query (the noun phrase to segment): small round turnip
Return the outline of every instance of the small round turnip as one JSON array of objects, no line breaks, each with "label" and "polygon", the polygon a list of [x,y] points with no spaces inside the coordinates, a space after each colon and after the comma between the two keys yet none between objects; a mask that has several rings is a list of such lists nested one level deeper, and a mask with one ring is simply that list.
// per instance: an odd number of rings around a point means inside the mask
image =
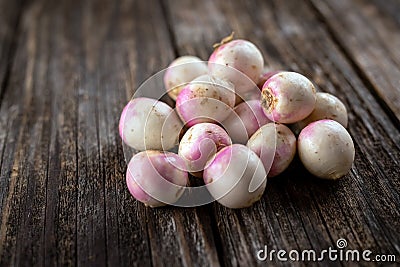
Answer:
[{"label": "small round turnip", "polygon": [[283,172],[289,165],[295,156],[296,150],[296,139],[294,135],[288,127],[282,124],[268,123],[260,128],[248,141],[247,146],[258,155],[263,163],[266,170],[269,170],[268,177],[273,177]]},{"label": "small round turnip", "polygon": [[175,203],[182,195],[188,180],[188,174],[184,171],[185,167],[184,161],[177,155],[171,152],[163,152],[151,150],[147,150],[139,153],[133,156],[128,165],[126,176],[126,180],[128,188],[132,196],[147,206],[156,207]]},{"label": "small round turnip", "polygon": [[314,86],[307,78],[300,74],[293,72],[279,72],[268,79],[265,83],[262,90],[262,101],[261,101],[265,114],[272,120],[281,123],[293,123],[301,120],[307,117],[313,111],[316,100],[316,92]]},{"label": "small round turnip", "polygon": [[250,136],[262,126],[270,121],[264,113],[259,100],[251,100],[249,101],[243,102],[236,106],[226,120],[221,123],[231,137],[233,142],[236,143],[246,144],[246,143]]},{"label": "small round turnip", "polygon": [[211,73],[216,76],[231,81],[235,86],[236,93],[240,96],[253,88],[257,83],[263,68],[264,62],[261,52],[254,44],[246,40],[237,39],[226,43],[216,48],[209,58],[208,66]]},{"label": "small round turnip", "polygon": [[186,163],[189,172],[196,173],[200,176],[199,172],[203,171],[207,162],[215,153],[223,148],[232,144],[231,139],[225,131],[218,125],[210,123],[200,123],[189,128],[181,140],[179,146],[179,151],[178,153]]},{"label": "small round turnip", "polygon": [[326,119],[330,119],[339,122],[342,126],[347,127],[348,120],[347,111],[345,105],[335,96],[329,93],[317,92],[316,95],[316,101],[315,108],[309,116],[302,120],[294,124],[292,127],[297,134],[306,126],[310,123],[319,120]]},{"label": "small round turnip", "polygon": [[261,198],[266,186],[266,173],[261,161],[256,154],[245,146],[240,144],[235,144],[224,148],[217,153],[210,161],[207,167],[204,171],[203,176],[204,181],[211,195],[221,204],[230,208],[244,208],[250,206]]},{"label": "small round turnip", "polygon": [[163,150],[167,150],[172,148],[178,144],[179,133],[182,127],[182,122],[172,108],[163,102],[149,98],[142,97],[138,98],[135,98],[126,105],[121,115],[119,123],[119,133],[124,142],[129,146],[141,151],[146,149]]},{"label": "small round turnip", "polygon": [[318,177],[326,179],[337,179],[348,173],[353,163],[355,154],[354,145],[351,136],[341,124],[332,120],[321,120],[311,123],[302,130],[298,138],[298,150],[300,159],[309,172]]},{"label": "small round turnip", "polygon": [[235,99],[235,92],[232,84],[215,77],[207,75],[203,75],[190,82],[179,94],[176,103],[176,110],[181,119],[190,127],[198,123],[207,122],[221,122],[229,115],[229,111],[234,107]]},{"label": "small round turnip", "polygon": [[164,75],[164,84],[169,96],[175,101],[181,90],[185,87],[187,83],[200,76],[208,73],[208,69],[207,64],[197,57],[193,56],[181,56],[174,60],[168,67]]}]

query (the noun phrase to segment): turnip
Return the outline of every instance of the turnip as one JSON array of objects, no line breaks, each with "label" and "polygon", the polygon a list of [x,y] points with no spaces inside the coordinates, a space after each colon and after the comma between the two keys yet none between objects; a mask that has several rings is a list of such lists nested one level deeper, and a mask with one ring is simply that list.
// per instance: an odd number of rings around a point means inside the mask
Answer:
[{"label": "turnip", "polygon": [[185,167],[184,161],[177,155],[171,152],[163,152],[151,150],[147,150],[139,153],[133,156],[128,165],[126,176],[126,182],[129,190],[133,197],[147,206],[156,207],[175,203],[182,195],[188,180],[188,174],[184,171]]},{"label": "turnip", "polygon": [[263,163],[266,170],[269,170],[268,177],[273,177],[283,172],[289,165],[295,156],[296,150],[296,139],[294,135],[288,127],[282,124],[268,123],[255,132],[248,141],[247,146],[258,155]]},{"label": "turnip", "polygon": [[119,123],[119,133],[124,142],[129,146],[140,151],[148,149],[161,150],[167,150],[172,148],[178,144],[179,133],[182,127],[182,123],[173,109],[165,103],[151,98],[139,97],[141,98],[135,98],[126,105],[121,115]]},{"label": "turnip", "polygon": [[197,57],[193,56],[181,56],[174,60],[168,67],[164,75],[164,84],[168,94],[175,101],[177,97],[181,90],[185,87],[187,83],[200,76],[208,73],[208,69],[207,64]]},{"label": "turnip", "polygon": [[218,46],[210,56],[208,66],[210,71],[213,75],[232,82],[235,86],[236,93],[241,97],[244,94],[256,86],[263,68],[264,62],[261,52],[254,44],[246,40],[237,39],[235,40],[229,41]]},{"label": "turnip", "polygon": [[261,198],[266,186],[266,173],[261,161],[257,155],[245,146],[240,144],[235,144],[224,148],[217,153],[210,161],[207,167],[204,171],[203,176],[204,181],[211,195],[221,204],[230,208],[242,208],[250,206]]},{"label": "turnip", "polygon": [[317,92],[316,95],[316,101],[315,108],[309,116],[302,120],[292,125],[292,129],[297,133],[298,133],[306,126],[310,123],[318,120],[327,119],[331,119],[339,122],[342,126],[347,127],[348,120],[347,111],[345,105],[335,96],[329,93]]},{"label": "turnip", "polygon": [[181,140],[179,146],[179,151],[178,153],[186,163],[189,172],[195,173],[195,175],[200,176],[200,172],[202,172],[205,167],[208,160],[218,151],[224,147],[232,144],[231,139],[225,131],[218,125],[210,123],[200,123],[189,128]]},{"label": "turnip", "polygon": [[265,83],[262,90],[262,100],[261,102],[265,113],[269,119],[281,123],[293,123],[306,118],[313,111],[316,100],[316,92],[314,86],[307,78],[300,74],[293,72],[279,72],[268,79]]},{"label": "turnip", "polygon": [[192,126],[198,123],[207,122],[221,122],[229,115],[229,111],[234,107],[235,99],[235,92],[232,84],[215,77],[207,75],[203,75],[190,82],[179,94],[176,103],[176,110],[183,122],[190,126]]},{"label": "turnip", "polygon": [[233,142],[236,143],[246,144],[247,141],[252,134],[263,125],[270,121],[264,113],[259,100],[251,100],[249,101],[243,102],[236,106],[226,120],[221,123],[231,137]]},{"label": "turnip", "polygon": [[354,145],[351,136],[341,124],[332,120],[320,120],[311,123],[302,130],[298,138],[298,150],[300,159],[309,172],[318,177],[326,179],[337,179],[347,174],[351,168],[355,154]]}]

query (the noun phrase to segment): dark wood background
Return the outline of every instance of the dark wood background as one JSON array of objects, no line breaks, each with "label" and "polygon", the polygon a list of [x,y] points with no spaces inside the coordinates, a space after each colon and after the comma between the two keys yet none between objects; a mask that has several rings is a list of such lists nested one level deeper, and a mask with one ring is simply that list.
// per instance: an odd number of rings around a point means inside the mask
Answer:
[{"label": "dark wood background", "polygon": [[[60,0],[0,0],[0,242],[0,266],[78,265],[83,266],[210,266],[246,266],[266,263],[258,262],[255,253],[266,245],[271,249],[325,249],[336,244],[337,239],[346,238],[349,249],[371,250],[374,254],[394,254],[400,260],[400,1],[365,0],[211,1],[156,1],[100,0],[96,1]],[[233,29],[238,37],[250,39],[262,50],[268,68],[299,71],[312,79],[321,90],[335,94],[344,102],[349,111],[349,131],[354,139],[356,151],[354,167],[346,177],[336,182],[328,182],[311,177],[298,162],[278,178],[270,180],[262,200],[249,209],[229,210],[215,203],[196,208],[147,208],[129,195],[124,178],[126,165],[118,132],[118,121],[121,110],[136,89],[146,78],[167,66],[176,56],[194,53],[206,61],[212,50],[212,44],[229,34]],[[345,261],[333,265],[349,265]]]}]

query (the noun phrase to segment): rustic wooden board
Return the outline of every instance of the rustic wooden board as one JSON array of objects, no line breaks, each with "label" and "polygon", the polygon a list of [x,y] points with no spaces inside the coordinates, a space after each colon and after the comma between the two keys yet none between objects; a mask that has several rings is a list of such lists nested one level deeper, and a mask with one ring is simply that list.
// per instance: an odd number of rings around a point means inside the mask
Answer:
[{"label": "rustic wooden board", "polygon": [[2,0],[0,3],[0,63],[0,101],[3,97],[3,93],[6,86],[7,86],[10,66],[15,52],[15,44],[16,30],[18,27],[23,6],[22,0],[10,1]]},{"label": "rustic wooden board", "polygon": [[[337,238],[346,238],[351,249],[370,249],[375,253],[400,254],[400,180],[400,146],[398,94],[395,87],[398,68],[398,38],[400,31],[396,26],[396,14],[389,12],[387,6],[400,7],[391,0],[387,5],[360,1],[300,2],[292,0],[282,1],[181,1],[177,0],[159,1],[106,1],[37,0],[24,3],[0,0],[0,7],[6,7],[9,13],[0,8],[0,21],[10,30],[0,31],[0,60],[8,63],[0,66],[0,148],[0,266],[18,265],[145,266],[234,266],[264,265],[256,259],[256,252],[266,245],[271,249],[322,249],[335,245]],[[128,193],[124,180],[126,165],[117,128],[120,111],[136,89],[145,79],[165,67],[176,55],[195,54],[206,60],[212,51],[212,44],[233,30],[241,37],[252,40],[263,51],[267,68],[295,70],[309,76],[321,90],[333,93],[343,100],[349,111],[349,130],[355,141],[356,160],[350,175],[337,182],[320,181],[310,176],[296,159],[290,169],[278,178],[270,180],[264,199],[250,209],[229,210],[216,203],[196,208],[174,208],[150,209],[135,201]],[[369,23],[364,32],[357,32],[363,22]],[[378,32],[376,40],[369,39],[373,32]],[[366,41],[370,42],[368,49],[361,49]],[[344,20],[332,19],[344,13]],[[343,12],[354,8],[360,12]],[[392,43],[383,43],[390,36]]]},{"label": "rustic wooden board", "polygon": [[[387,110],[397,124],[400,125],[400,83],[399,79],[400,75],[400,36],[398,32],[400,26],[399,21],[399,9],[397,8],[397,17],[388,16],[386,10],[383,14],[379,9],[379,6],[399,6],[390,1],[382,1],[378,6],[364,0],[350,1],[343,0],[337,1],[312,1],[317,11],[326,25],[329,32],[333,38],[339,45],[343,53],[347,55],[355,70],[365,83],[376,95],[383,108]],[[388,9],[396,10],[389,7]]]},{"label": "rustic wooden board", "polygon": [[[0,3],[0,76],[0,108],[5,103],[7,103],[7,100],[3,101],[5,90],[9,82],[9,74],[14,57],[15,49],[16,29],[18,26],[23,7],[20,1],[10,1],[2,0]],[[15,109],[10,109],[6,108],[7,112],[0,112],[0,151],[1,155],[0,162],[0,171],[6,171],[2,168],[3,164],[9,168],[13,155],[13,150],[10,150],[6,143],[11,141],[6,131],[11,125],[12,117],[15,117]],[[3,203],[5,199],[8,186],[8,179],[6,175],[1,175],[0,182],[0,215],[2,212]]]}]

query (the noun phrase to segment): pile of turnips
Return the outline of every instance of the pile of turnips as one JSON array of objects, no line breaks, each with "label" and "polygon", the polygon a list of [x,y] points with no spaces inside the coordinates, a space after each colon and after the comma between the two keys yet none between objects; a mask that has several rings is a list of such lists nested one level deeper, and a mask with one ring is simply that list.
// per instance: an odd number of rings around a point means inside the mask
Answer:
[{"label": "pile of turnips", "polygon": [[233,40],[231,35],[216,46],[207,63],[194,56],[183,56],[176,59],[169,65],[163,78],[166,92],[175,103],[174,108],[159,100],[143,97],[133,98],[123,110],[119,124],[119,133],[124,143],[136,151],[128,165],[126,180],[130,193],[138,200],[151,207],[163,206],[178,201],[189,182],[190,173],[195,180],[201,178],[213,198],[223,205],[230,208],[242,208],[250,206],[261,198],[266,187],[267,177],[276,177],[288,168],[297,152],[300,160],[308,171],[315,176],[326,179],[337,179],[345,175],[350,171],[355,154],[353,141],[346,129],[348,121],[346,108],[338,98],[328,93],[317,92],[312,82],[300,73],[285,71],[263,71],[264,61],[260,50],[251,42],[239,39]]}]

